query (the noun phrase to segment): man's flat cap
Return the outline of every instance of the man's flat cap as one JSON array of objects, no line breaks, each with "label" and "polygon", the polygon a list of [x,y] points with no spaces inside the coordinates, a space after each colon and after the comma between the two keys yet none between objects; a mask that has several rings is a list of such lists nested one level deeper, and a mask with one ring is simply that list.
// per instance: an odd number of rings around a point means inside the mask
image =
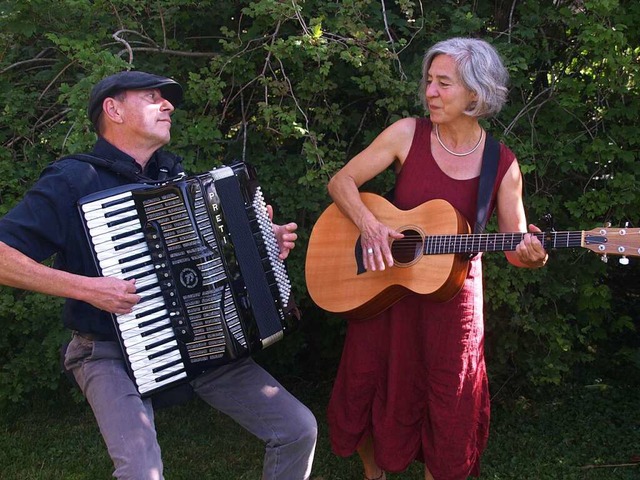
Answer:
[{"label": "man's flat cap", "polygon": [[93,88],[90,95],[88,107],[88,115],[96,131],[98,119],[102,111],[102,105],[105,99],[125,90],[160,89],[163,97],[169,101],[176,107],[181,103],[183,96],[183,90],[179,83],[169,78],[156,75],[140,71],[124,71],[105,78],[98,82]]}]

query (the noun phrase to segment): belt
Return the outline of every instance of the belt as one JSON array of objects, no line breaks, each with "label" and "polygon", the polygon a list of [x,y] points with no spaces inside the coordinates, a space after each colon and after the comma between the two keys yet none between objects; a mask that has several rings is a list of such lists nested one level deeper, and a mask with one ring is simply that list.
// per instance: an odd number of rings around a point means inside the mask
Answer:
[{"label": "belt", "polygon": [[78,336],[85,339],[92,341],[114,341],[114,340],[111,336],[99,334],[80,332],[75,330],[72,332],[73,336]]}]

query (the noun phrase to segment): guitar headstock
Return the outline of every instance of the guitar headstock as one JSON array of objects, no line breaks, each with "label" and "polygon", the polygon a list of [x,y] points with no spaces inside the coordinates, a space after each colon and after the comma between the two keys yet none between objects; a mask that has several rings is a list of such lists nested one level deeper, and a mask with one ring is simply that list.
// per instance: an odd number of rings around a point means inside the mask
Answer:
[{"label": "guitar headstock", "polygon": [[601,255],[604,262],[606,262],[608,255],[618,255],[623,257],[619,260],[622,265],[628,264],[628,257],[636,257],[640,256],[640,228],[612,227],[608,226],[606,227],[596,228],[589,231],[585,231],[583,237],[583,247]]}]

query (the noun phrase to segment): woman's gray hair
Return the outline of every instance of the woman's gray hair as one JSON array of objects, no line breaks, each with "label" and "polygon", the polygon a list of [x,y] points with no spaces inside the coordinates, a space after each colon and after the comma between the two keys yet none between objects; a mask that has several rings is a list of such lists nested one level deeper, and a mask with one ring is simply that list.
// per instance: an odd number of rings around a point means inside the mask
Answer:
[{"label": "woman's gray hair", "polygon": [[419,92],[423,105],[427,109],[426,93],[428,74],[429,69],[434,58],[442,54],[450,56],[455,62],[460,80],[467,89],[476,93],[477,101],[473,103],[465,113],[470,116],[482,118],[490,117],[498,113],[505,104],[508,91],[507,87],[509,76],[496,49],[484,40],[468,38],[452,38],[437,43],[428,50],[423,59],[422,70],[422,78]]}]

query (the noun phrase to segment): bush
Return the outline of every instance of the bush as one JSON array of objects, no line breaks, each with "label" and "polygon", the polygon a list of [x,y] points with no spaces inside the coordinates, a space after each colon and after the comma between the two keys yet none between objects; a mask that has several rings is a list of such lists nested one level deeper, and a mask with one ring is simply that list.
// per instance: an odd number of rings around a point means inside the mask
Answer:
[{"label": "bush", "polygon": [[[326,180],[391,122],[403,116],[423,114],[417,96],[422,55],[433,42],[450,36],[478,36],[495,43],[511,73],[510,105],[486,127],[515,150],[525,175],[527,212],[532,223],[551,212],[560,230],[590,229],[605,222],[639,221],[638,162],[638,70],[640,6],[632,0],[523,1],[512,3],[458,0],[441,2],[346,0],[342,2],[257,0],[252,2],[101,0],[90,2],[5,1],[0,18],[1,69],[0,84],[4,123],[0,126],[1,214],[5,213],[32,183],[44,165],[62,155],[88,149],[94,141],[85,112],[89,89],[102,76],[130,67],[173,77],[187,89],[183,107],[175,113],[172,149],[184,156],[187,168],[196,173],[239,157],[256,165],[262,186],[276,209],[276,219],[294,219],[300,226],[300,241],[289,262],[297,296],[307,314],[304,331],[263,360],[282,366],[298,364],[302,359],[332,365],[339,356],[344,323],[315,310],[305,290],[303,269],[306,240],[317,217],[328,202]],[[486,255],[487,349],[495,382],[512,377],[525,381],[558,383],[576,367],[588,362],[640,368],[636,333],[638,326],[638,265],[623,269],[581,251],[554,252],[548,268],[534,272],[508,268],[501,255]],[[1,341],[4,364],[0,398],[17,400],[32,389],[54,388],[58,377],[53,364],[60,332],[57,303],[3,289],[0,309]],[[391,177],[386,176],[366,187],[383,193]],[[16,329],[28,332],[30,338],[16,337]]]}]

